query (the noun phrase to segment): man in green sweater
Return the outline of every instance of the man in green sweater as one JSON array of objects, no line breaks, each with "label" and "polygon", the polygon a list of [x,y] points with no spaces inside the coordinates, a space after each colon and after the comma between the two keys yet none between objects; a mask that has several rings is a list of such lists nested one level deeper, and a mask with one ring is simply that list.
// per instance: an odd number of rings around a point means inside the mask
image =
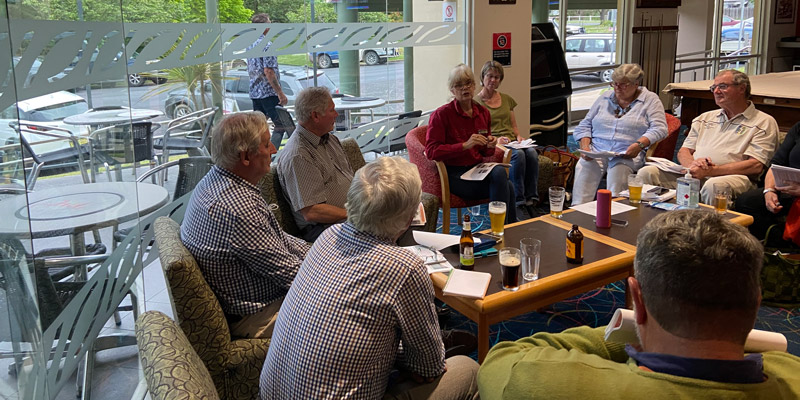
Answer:
[{"label": "man in green sweater", "polygon": [[478,380],[481,398],[485,400],[535,398],[562,399],[706,399],[734,398],[739,399],[800,399],[800,358],[779,351],[745,355],[744,342],[754,324],[761,297],[759,279],[763,258],[761,244],[746,229],[728,222],[714,213],[702,210],[681,210],[661,214],[650,222],[638,236],[634,266],[635,277],[627,278],[633,299],[639,344],[623,345],[604,341],[604,328],[579,327],[556,334],[540,333],[518,341],[499,343],[491,349],[479,371]]}]

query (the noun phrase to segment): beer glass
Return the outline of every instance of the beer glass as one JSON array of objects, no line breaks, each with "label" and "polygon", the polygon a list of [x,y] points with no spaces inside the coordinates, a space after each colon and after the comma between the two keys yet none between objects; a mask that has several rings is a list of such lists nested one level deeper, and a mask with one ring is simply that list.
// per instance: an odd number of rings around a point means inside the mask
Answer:
[{"label": "beer glass", "polygon": [[549,189],[550,211],[550,215],[555,218],[562,218],[563,206],[565,198],[565,187],[551,186]]},{"label": "beer glass", "polygon": [[502,237],[504,233],[504,226],[506,214],[506,206],[505,202],[497,201],[493,201],[489,203],[489,214],[491,226],[491,233],[497,236]]},{"label": "beer glass", "polygon": [[642,197],[642,192],[643,182],[642,178],[635,174],[629,174],[627,180],[629,192],[629,197],[630,203],[635,204],[640,204]]},{"label": "beer glass", "polygon": [[534,238],[524,238],[520,240],[520,247],[522,259],[521,258],[522,266],[522,276],[525,281],[532,281],[538,279],[541,247],[541,241]]},{"label": "beer glass", "polygon": [[503,285],[503,290],[513,291],[517,291],[519,287],[519,280],[521,260],[520,250],[515,248],[506,247],[499,250],[499,260],[501,265]]},{"label": "beer glass", "polygon": [[714,199],[713,204],[717,214],[724,215],[726,212],[731,195],[731,189],[729,185],[725,183],[713,183]]}]

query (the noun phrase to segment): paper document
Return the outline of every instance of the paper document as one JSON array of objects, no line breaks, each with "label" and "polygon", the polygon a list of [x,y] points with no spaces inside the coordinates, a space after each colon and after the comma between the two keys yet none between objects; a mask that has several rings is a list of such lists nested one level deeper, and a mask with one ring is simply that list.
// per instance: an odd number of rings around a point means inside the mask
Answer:
[{"label": "paper document", "polygon": [[496,165],[504,165],[500,163],[480,163],[475,166],[463,174],[462,173],[461,179],[475,181],[479,181],[484,179],[491,171]]},{"label": "paper document", "polygon": [[[596,207],[597,209],[596,201],[586,203],[575,206],[571,206],[570,208],[583,213],[591,215],[596,217]],[[618,202],[612,201],[611,204],[611,215],[615,215],[618,214],[635,209],[636,207],[624,204]]]},{"label": "paper document", "polygon": [[443,289],[443,294],[453,296],[461,296],[471,298],[480,299],[484,298],[492,277],[489,273],[470,271],[466,271],[458,269],[453,269],[450,273],[449,277]]},{"label": "paper document", "polygon": [[595,150],[588,151],[580,149],[578,151],[583,155],[592,158],[611,158],[624,155],[624,153],[617,153],[609,151],[593,151]]},{"label": "paper document", "polygon": [[411,223],[411,226],[424,226],[426,222],[426,217],[424,207],[421,201],[418,206],[418,210]]},{"label": "paper document", "polygon": [[409,250],[418,255],[426,267],[429,274],[437,272],[447,272],[453,269],[453,267],[440,251],[427,247],[419,245],[407,246],[404,248]]},{"label": "paper document", "polygon": [[[633,310],[625,309],[617,309],[614,313],[610,321],[605,330],[605,340],[609,342],[639,344],[639,339],[635,331],[635,319]],[[754,353],[770,351],[776,351],[787,352],[787,339],[783,334],[779,333],[753,329],[749,334],[744,345],[744,351],[748,353]]]},{"label": "paper document", "polygon": [[651,165],[656,167],[660,170],[667,172],[679,174],[686,174],[686,168],[670,160],[664,158],[656,157],[649,157],[645,163],[645,165]]},{"label": "paper document", "polygon": [[517,141],[513,141],[508,143],[502,146],[504,146],[509,148],[518,149],[531,148],[535,147],[535,140],[530,139],[526,139],[521,142]]},{"label": "paper document", "polygon": [[776,186],[786,186],[788,182],[796,182],[800,183],[800,169],[788,167],[777,165],[772,165],[771,169],[774,177]]},{"label": "paper document", "polygon": [[450,246],[458,244],[460,240],[460,236],[420,231],[413,231],[413,235],[414,239],[418,244],[440,250]]},{"label": "paper document", "polygon": [[[651,201],[664,202],[676,197],[676,189],[668,189],[646,184],[644,184],[642,190],[642,196],[641,200],[646,201]],[[620,196],[625,197],[629,197],[629,190],[626,189],[619,193]],[[663,188],[666,192],[662,194],[658,194]]]}]

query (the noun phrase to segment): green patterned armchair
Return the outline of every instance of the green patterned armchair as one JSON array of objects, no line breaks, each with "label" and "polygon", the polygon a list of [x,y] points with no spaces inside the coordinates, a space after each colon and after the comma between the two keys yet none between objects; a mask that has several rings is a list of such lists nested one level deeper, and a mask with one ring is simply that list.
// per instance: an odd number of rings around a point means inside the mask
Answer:
[{"label": "green patterned armchair", "polygon": [[260,372],[265,359],[269,343],[269,339],[244,339],[232,340],[230,330],[219,302],[205,280],[194,258],[183,245],[180,239],[180,225],[168,217],[161,217],[155,220],[154,229],[161,263],[167,282],[175,313],[175,317],[210,374],[221,399],[252,399],[258,397]]},{"label": "green patterned armchair", "polygon": [[[270,172],[263,177],[259,184],[262,193],[262,197],[270,204],[277,204],[278,208],[272,211],[284,231],[296,237],[301,237],[300,229],[297,226],[291,212],[291,207],[287,200],[281,187],[277,173],[277,169],[274,163]],[[427,193],[422,193],[422,201],[426,216],[426,224],[421,230],[429,232],[435,232],[437,225],[439,202],[437,197]],[[341,141],[341,143],[349,165],[354,172],[366,164],[364,157],[356,140],[352,138],[348,138]]]},{"label": "green patterned armchair", "polygon": [[219,398],[212,378],[186,336],[178,325],[166,315],[158,311],[148,311],[139,316],[135,325],[136,335],[142,367],[151,400],[192,399],[214,400]]}]

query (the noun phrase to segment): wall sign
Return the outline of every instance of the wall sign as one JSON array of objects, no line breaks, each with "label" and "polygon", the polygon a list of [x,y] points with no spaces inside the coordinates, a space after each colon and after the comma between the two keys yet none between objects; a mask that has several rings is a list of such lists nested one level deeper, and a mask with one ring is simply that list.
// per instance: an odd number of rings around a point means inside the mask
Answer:
[{"label": "wall sign", "polygon": [[456,18],[456,2],[444,1],[443,3],[442,14],[443,22],[455,22]]},{"label": "wall sign", "polygon": [[492,59],[505,66],[511,66],[511,32],[505,33],[493,33],[493,46]]}]

